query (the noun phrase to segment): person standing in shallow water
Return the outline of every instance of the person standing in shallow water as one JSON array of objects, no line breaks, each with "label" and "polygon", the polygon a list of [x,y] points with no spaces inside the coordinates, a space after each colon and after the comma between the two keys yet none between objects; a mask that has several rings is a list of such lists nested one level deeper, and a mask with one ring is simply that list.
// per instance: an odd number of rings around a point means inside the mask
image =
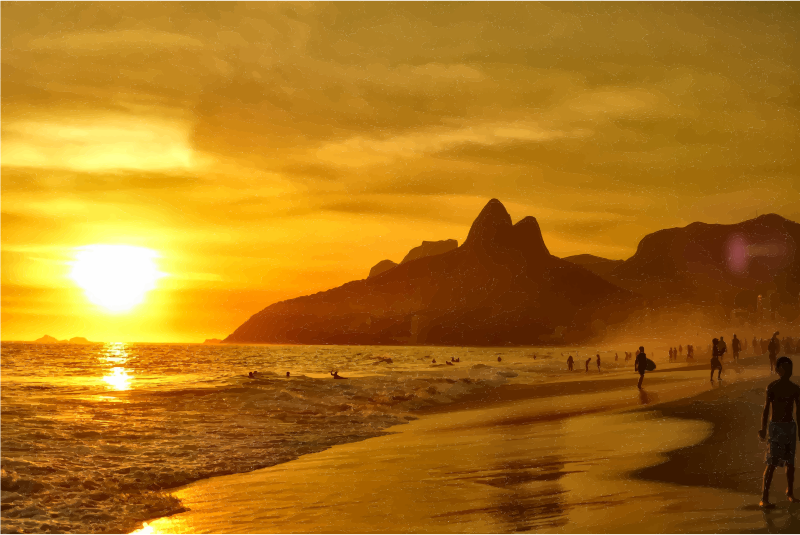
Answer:
[{"label": "person standing in shallow water", "polygon": [[596,362],[598,370],[599,373],[601,370],[601,359],[600,354],[597,354],[596,357]]},{"label": "person standing in shallow water", "polygon": [[589,371],[589,365],[592,359],[590,356],[586,361],[585,363],[585,367],[587,374]]},{"label": "person standing in shallow water", "polygon": [[799,438],[797,424],[794,418],[794,412],[797,411],[800,418],[800,386],[790,381],[793,369],[792,360],[784,356],[777,360],[776,369],[780,379],[771,383],[766,389],[766,401],[762,417],[762,426],[758,433],[759,437],[762,441],[768,438],[769,446],[765,461],[767,465],[763,477],[762,498],[759,506],[766,508],[776,507],[769,500],[769,491],[776,466],[785,466],[787,482],[786,494],[790,502],[797,502],[793,494],[794,471],[796,443]]},{"label": "person standing in shallow water", "polygon": [[732,351],[734,362],[738,362],[739,355],[742,348],[741,342],[735,333],[732,340]]},{"label": "person standing in shallow water", "polygon": [[713,384],[713,375],[715,370],[718,370],[718,380],[721,380],[722,365],[720,360],[721,350],[719,346],[719,340],[715,338],[712,341],[712,347],[711,370],[711,381]]},{"label": "person standing in shallow water", "polygon": [[647,358],[643,346],[639,347],[634,365],[636,371],[640,374],[640,378],[638,384],[638,388],[641,389],[644,377],[646,370],[647,362]]},{"label": "person standing in shallow water", "polygon": [[574,369],[574,360],[572,356],[570,355],[569,355],[567,360],[568,368],[569,371],[573,371]]}]

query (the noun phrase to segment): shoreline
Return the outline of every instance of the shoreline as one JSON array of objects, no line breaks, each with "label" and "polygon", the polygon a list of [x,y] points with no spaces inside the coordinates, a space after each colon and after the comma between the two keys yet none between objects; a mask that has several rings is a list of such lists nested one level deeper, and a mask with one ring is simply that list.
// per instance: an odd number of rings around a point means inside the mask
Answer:
[{"label": "shoreline", "polygon": [[[275,514],[285,523],[268,524],[248,507],[225,512],[226,505],[206,500],[205,495],[231,495],[236,508],[243,501],[254,500],[261,508],[258,486],[264,486],[272,494],[292,494],[291,486],[284,488],[275,482],[281,478],[298,485],[297,477],[302,479],[304,485],[327,485],[326,481],[340,471],[338,464],[343,459],[356,463],[352,468],[367,471],[360,463],[374,463],[369,457],[398,456],[396,461],[411,471],[429,462],[417,452],[421,445],[398,447],[404,442],[419,442],[431,450],[431,455],[439,455],[438,445],[428,443],[439,435],[444,442],[455,433],[459,437],[475,437],[474,442],[461,442],[460,448],[475,448],[481,441],[477,439],[521,432],[533,433],[528,440],[535,440],[539,429],[573,428],[579,422],[593,424],[607,421],[619,425],[620,418],[626,422],[620,429],[637,430],[629,420],[642,413],[648,422],[635,425],[666,425],[675,427],[675,432],[647,444],[642,457],[648,464],[619,470],[620,477],[629,481],[653,482],[668,489],[677,486],[697,486],[708,464],[700,463],[701,472],[693,471],[688,479],[674,473],[682,455],[701,460],[715,456],[704,454],[720,435],[727,437],[731,428],[746,434],[744,423],[751,419],[751,412],[744,412],[737,418],[724,418],[730,406],[726,405],[710,419],[699,418],[697,402],[714,405],[725,399],[755,390],[763,391],[761,383],[768,381],[762,365],[748,368],[721,387],[708,390],[708,384],[704,381],[706,366],[693,366],[685,379],[654,378],[646,382],[644,395],[631,393],[636,379],[575,380],[537,385],[509,385],[494,390],[494,395],[476,394],[475,398],[417,412],[422,417],[410,424],[388,428],[385,436],[341,445],[276,466],[248,473],[203,480],[174,491],[187,502],[188,512],[148,522],[140,533],[216,531],[315,531],[310,524],[303,529],[291,527],[298,516],[313,515],[323,531],[380,531],[380,524],[363,523],[365,518],[353,518],[349,528],[341,529],[341,522],[317,518],[303,501],[293,502],[294,496],[282,496],[286,503],[293,504],[299,509]],[[730,492],[725,499],[738,501],[738,514],[750,515],[746,501],[757,498],[757,494],[742,495],[752,490],[752,476],[744,479],[746,485],[734,484],[719,476],[705,484],[709,488],[722,488]],[[476,507],[467,512],[458,510],[431,516],[423,526],[412,523],[405,525],[404,531],[445,530],[439,519],[471,514],[479,516],[487,513],[486,508]],[[392,473],[389,469],[383,492],[403,492],[402,486],[414,485],[404,473],[396,474],[397,488],[391,487]],[[227,525],[227,519],[242,516],[255,515],[250,524]],[[538,476],[519,474],[506,477],[510,481],[536,481]],[[337,502],[329,497],[314,506],[332,510]],[[580,473],[562,468],[554,478]],[[756,529],[750,516],[745,523],[749,531]],[[748,462],[759,464],[763,456],[757,455]],[[772,489],[779,489],[780,479],[777,474]],[[448,501],[438,501],[440,507],[453,507]],[[241,495],[243,485],[252,491],[246,496]],[[270,504],[281,500],[263,495]],[[723,474],[732,467],[725,465],[718,473]],[[726,426],[711,425],[713,419],[718,423],[727,422]],[[588,503],[594,503],[601,498],[595,495]],[[213,522],[209,528],[203,527],[205,521]],[[683,437],[679,443],[673,443],[677,436]],[[528,461],[528,470],[537,467]],[[578,428],[569,433],[585,433]],[[638,531],[660,531],[642,528]],[[756,417],[752,425],[759,425]]]}]

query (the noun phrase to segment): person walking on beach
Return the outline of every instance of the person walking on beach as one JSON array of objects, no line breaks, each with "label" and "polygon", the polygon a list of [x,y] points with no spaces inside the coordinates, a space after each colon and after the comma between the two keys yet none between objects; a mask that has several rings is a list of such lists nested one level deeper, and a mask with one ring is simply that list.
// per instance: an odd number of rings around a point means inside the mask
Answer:
[{"label": "person walking on beach", "polygon": [[644,377],[646,371],[647,361],[643,346],[641,346],[637,352],[635,363],[634,362],[635,371],[640,374],[640,378],[638,383],[638,387],[641,391]]},{"label": "person walking on beach", "polygon": [[715,370],[718,370],[718,380],[721,380],[721,376],[722,366],[720,359],[720,354],[721,350],[719,346],[719,340],[715,338],[712,341],[712,347],[711,370],[711,381],[713,384],[713,375]]},{"label": "person walking on beach", "polygon": [[724,360],[724,355],[727,351],[727,345],[725,341],[723,336],[720,336],[718,347],[719,351],[719,357],[721,361]]},{"label": "person walking on beach", "polygon": [[792,359],[784,356],[777,360],[776,367],[780,379],[771,383],[766,389],[766,401],[762,417],[762,426],[758,433],[760,439],[764,441],[768,437],[769,445],[765,461],[767,465],[763,477],[762,498],[759,506],[766,509],[775,507],[769,500],[769,492],[774,472],[777,466],[785,466],[787,482],[786,494],[790,502],[797,502],[793,495],[794,467],[796,444],[798,437],[798,428],[793,414],[796,410],[800,418],[800,386],[790,381],[793,369]]},{"label": "person walking on beach", "polygon": [[769,352],[770,371],[771,375],[773,372],[777,373],[776,366],[777,355],[780,350],[780,341],[778,338],[779,332],[776,331],[773,336],[769,343],[767,348]]},{"label": "person walking on beach", "polygon": [[573,364],[574,366],[574,361],[572,356],[570,355],[569,355],[567,360],[568,368],[569,371],[574,371]]},{"label": "person walking on beach", "polygon": [[738,362],[739,355],[742,348],[741,342],[734,333],[732,341],[732,350],[734,361]]},{"label": "person walking on beach", "polygon": [[615,353],[615,362],[618,361],[618,353]]},{"label": "person walking on beach", "polygon": [[683,346],[681,345],[679,345],[678,350],[681,357],[682,357],[683,353]]},{"label": "person walking on beach", "polygon": [[601,361],[600,354],[597,354],[596,357],[596,363],[599,373],[601,370]]},{"label": "person walking on beach", "polygon": [[592,359],[590,356],[585,362],[585,367],[587,374],[589,371],[589,365]]}]

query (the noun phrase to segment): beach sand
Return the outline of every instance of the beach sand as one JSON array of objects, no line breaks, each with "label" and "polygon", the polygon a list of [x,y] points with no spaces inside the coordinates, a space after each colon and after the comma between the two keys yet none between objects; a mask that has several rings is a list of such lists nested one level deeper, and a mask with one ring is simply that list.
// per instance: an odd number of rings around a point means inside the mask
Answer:
[{"label": "beach sand", "polygon": [[757,438],[764,388],[770,380],[762,359],[750,359],[740,369],[729,368],[722,386],[710,386],[705,365],[648,374],[643,393],[635,388],[636,374],[610,374],[592,379],[576,377],[558,383],[528,388],[522,385],[493,390],[489,397],[464,400],[446,410],[430,411],[409,424],[392,428],[392,434],[340,446],[262,470],[199,481],[175,491],[189,511],[147,523],[139,533],[243,533],[274,532],[375,533],[418,532],[460,533],[529,531],[646,533],[653,532],[798,532],[800,507],[790,506],[783,495],[785,475],[776,471],[772,496],[780,507],[765,514],[757,507],[765,447]]}]

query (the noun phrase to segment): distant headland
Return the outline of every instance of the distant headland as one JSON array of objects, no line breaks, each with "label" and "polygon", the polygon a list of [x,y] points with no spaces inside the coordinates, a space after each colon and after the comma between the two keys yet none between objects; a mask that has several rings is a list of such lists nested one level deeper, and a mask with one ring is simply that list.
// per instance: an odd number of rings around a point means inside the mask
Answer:
[{"label": "distant headland", "polygon": [[45,335],[31,343],[46,344],[96,344],[101,342],[88,341],[85,337],[74,337],[69,339],[59,340],[54,337],[47,335]]}]

